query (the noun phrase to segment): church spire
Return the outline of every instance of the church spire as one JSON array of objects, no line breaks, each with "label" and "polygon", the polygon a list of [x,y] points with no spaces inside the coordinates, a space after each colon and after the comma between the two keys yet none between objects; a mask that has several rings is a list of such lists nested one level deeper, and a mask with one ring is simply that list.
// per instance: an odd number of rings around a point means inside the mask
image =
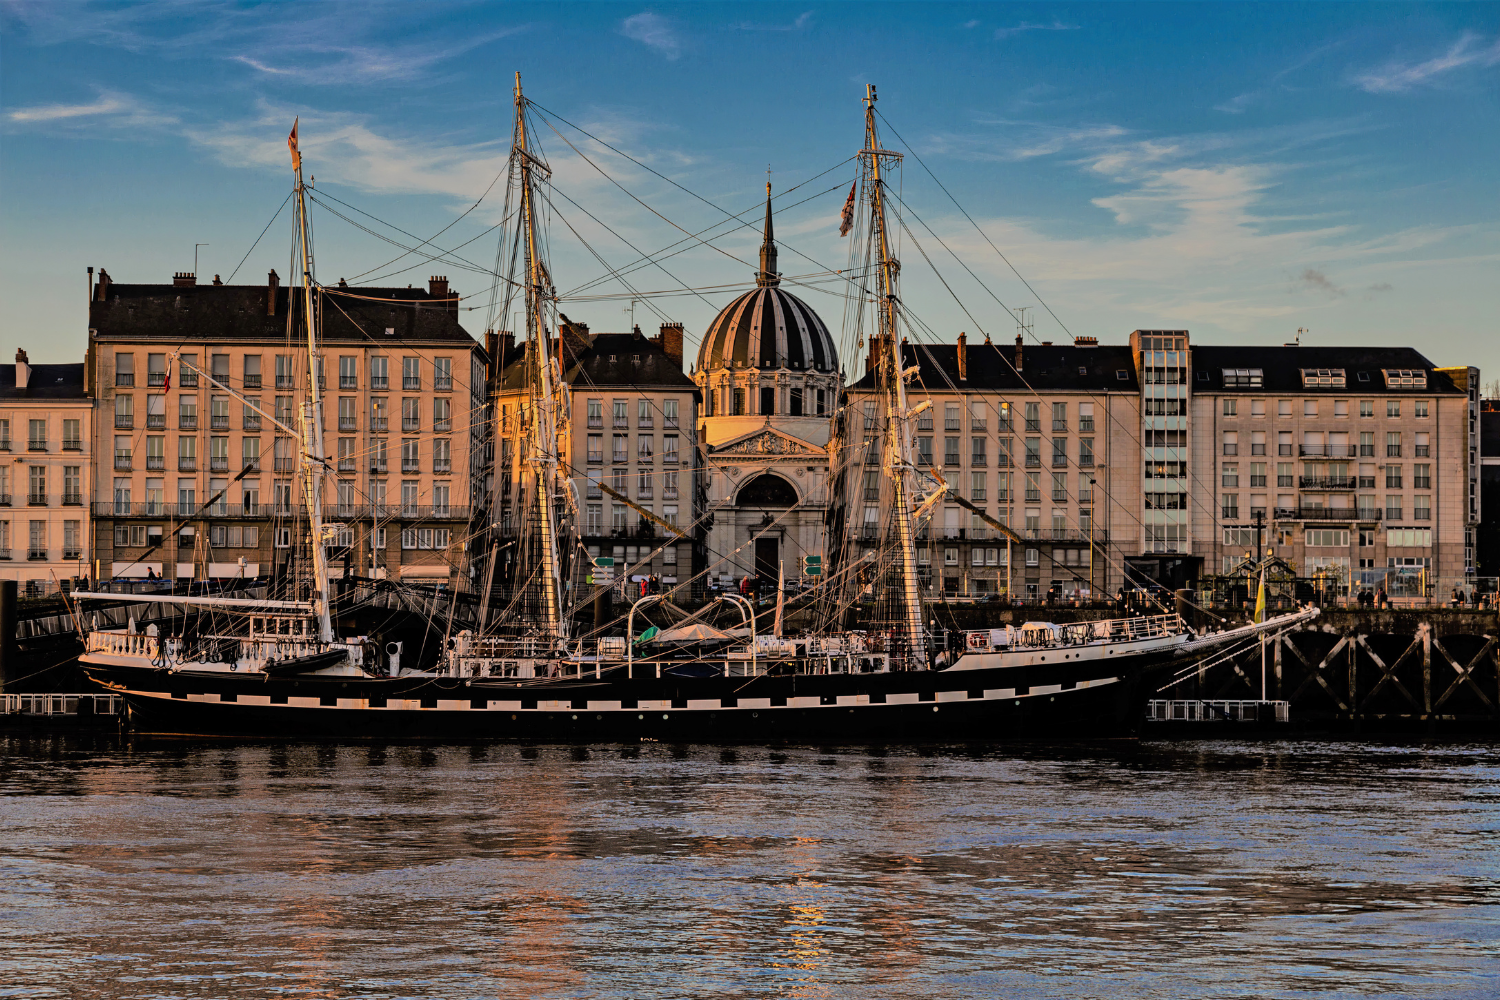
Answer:
[{"label": "church spire", "polygon": [[777,270],[777,249],[774,242],[771,200],[771,185],[769,180],[766,185],[767,197],[764,237],[760,253],[760,267],[756,283],[760,286],[777,286],[781,282]]}]

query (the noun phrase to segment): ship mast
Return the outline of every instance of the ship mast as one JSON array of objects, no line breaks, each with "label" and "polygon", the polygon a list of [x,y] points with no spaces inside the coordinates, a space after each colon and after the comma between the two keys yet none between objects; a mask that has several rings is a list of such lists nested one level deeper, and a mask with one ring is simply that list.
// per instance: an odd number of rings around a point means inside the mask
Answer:
[{"label": "ship mast", "polygon": [[297,247],[302,273],[302,289],[308,349],[308,398],[302,403],[300,415],[301,459],[306,504],[309,516],[314,577],[313,608],[318,618],[320,640],[326,644],[333,639],[330,611],[331,594],[329,565],[323,537],[323,483],[326,465],[323,437],[323,417],[319,378],[322,369],[314,297],[313,263],[301,160],[297,136],[296,122],[288,141],[295,177],[295,214]]},{"label": "ship mast", "polygon": [[554,499],[557,494],[558,456],[558,412],[546,312],[551,293],[549,276],[540,254],[533,187],[533,170],[541,171],[544,178],[551,175],[548,167],[529,153],[525,111],[526,104],[518,71],[515,84],[516,121],[514,154],[519,162],[521,177],[521,213],[527,274],[526,289],[528,347],[526,361],[532,377],[528,379],[532,399],[531,440],[527,462],[533,474],[540,519],[542,565],[540,569],[545,634],[554,639],[566,638],[566,625],[562,618],[559,593],[560,569]]},{"label": "ship mast", "polygon": [[911,510],[915,471],[912,440],[898,327],[900,303],[897,290],[899,262],[892,256],[886,221],[882,171],[882,164],[899,162],[900,154],[880,148],[875,117],[876,90],[874,84],[867,84],[866,105],[866,147],[861,152],[868,175],[874,238],[878,255],[880,298],[878,312],[880,355],[876,379],[886,401],[886,435],[883,470],[893,485],[893,507],[891,524],[899,547],[899,569],[901,576],[901,619],[897,628],[904,634],[909,669],[926,668],[926,641],[920,585],[918,577]]}]

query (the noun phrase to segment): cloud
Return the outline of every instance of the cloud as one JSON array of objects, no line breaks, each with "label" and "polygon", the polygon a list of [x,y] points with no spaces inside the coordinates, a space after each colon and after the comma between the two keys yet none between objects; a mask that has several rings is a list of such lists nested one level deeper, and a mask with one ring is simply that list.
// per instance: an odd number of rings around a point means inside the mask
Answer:
[{"label": "cloud", "polygon": [[1373,299],[1380,294],[1392,291],[1393,287],[1391,283],[1387,282],[1380,282],[1366,287],[1363,297],[1367,301]]},{"label": "cloud", "polygon": [[112,127],[159,125],[177,121],[172,116],[152,111],[131,95],[113,91],[100,91],[97,99],[89,103],[53,103],[21,108],[8,112],[5,117],[19,126]]},{"label": "cloud", "polygon": [[1055,20],[1049,24],[1028,22],[1024,21],[1014,26],[995,29],[994,39],[1001,40],[1030,31],[1063,31],[1078,30],[1080,26],[1065,24],[1058,20]]},{"label": "cloud", "polygon": [[979,26],[981,22],[977,19],[973,19],[966,22],[961,26],[965,29],[972,29]]},{"label": "cloud", "polygon": [[1341,297],[1346,294],[1344,290],[1329,279],[1324,272],[1314,268],[1306,268],[1298,278],[1305,288],[1321,292],[1331,297]]},{"label": "cloud", "polygon": [[1460,68],[1473,66],[1488,67],[1500,62],[1500,36],[1486,47],[1479,47],[1481,39],[1472,32],[1465,32],[1443,54],[1418,63],[1389,62],[1384,67],[1356,76],[1353,82],[1368,93],[1401,93],[1435,81],[1440,77]]},{"label": "cloud", "polygon": [[624,36],[640,42],[657,51],[670,60],[675,60],[680,54],[683,45],[674,27],[670,21],[652,12],[646,11],[624,19],[621,24],[621,32]]},{"label": "cloud", "polygon": [[409,81],[417,78],[437,63],[456,57],[471,50],[525,30],[523,25],[490,33],[455,44],[398,46],[331,44],[319,42],[299,42],[276,47],[275,58],[281,65],[274,65],[262,56],[234,55],[229,58],[268,76],[281,77],[307,83],[344,85],[380,81]]},{"label": "cloud", "polygon": [[801,13],[792,23],[783,25],[754,23],[750,22],[736,22],[731,27],[737,30],[756,31],[787,32],[800,31],[807,27],[813,15],[812,10]]}]

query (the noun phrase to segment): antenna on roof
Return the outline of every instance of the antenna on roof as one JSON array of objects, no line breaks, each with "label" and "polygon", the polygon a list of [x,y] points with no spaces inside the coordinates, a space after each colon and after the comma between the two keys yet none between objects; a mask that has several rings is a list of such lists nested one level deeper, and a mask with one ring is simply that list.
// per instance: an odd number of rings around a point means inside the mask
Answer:
[{"label": "antenna on roof", "polygon": [[1300,341],[1303,334],[1309,332],[1308,328],[1301,327],[1297,328],[1296,341],[1297,346],[1300,346]]}]

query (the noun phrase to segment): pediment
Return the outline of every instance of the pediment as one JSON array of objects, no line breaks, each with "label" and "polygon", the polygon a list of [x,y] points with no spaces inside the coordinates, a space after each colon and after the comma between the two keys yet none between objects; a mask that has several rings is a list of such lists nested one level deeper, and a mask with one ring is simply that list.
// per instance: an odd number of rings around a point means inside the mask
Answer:
[{"label": "pediment", "polygon": [[769,428],[762,428],[712,448],[714,456],[731,455],[754,456],[776,455],[799,456],[827,458],[826,450],[810,443]]}]

